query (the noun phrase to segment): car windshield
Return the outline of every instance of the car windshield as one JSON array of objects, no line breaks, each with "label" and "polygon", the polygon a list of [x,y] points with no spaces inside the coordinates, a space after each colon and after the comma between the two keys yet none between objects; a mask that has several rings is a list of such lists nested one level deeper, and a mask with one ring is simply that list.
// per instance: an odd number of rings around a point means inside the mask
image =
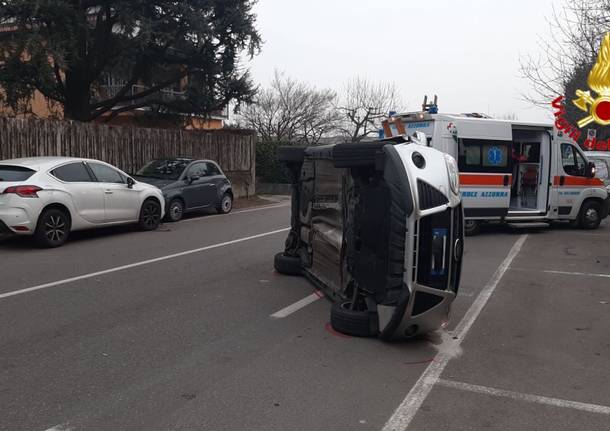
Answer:
[{"label": "car windshield", "polygon": [[137,172],[136,176],[144,177],[168,180],[177,180],[180,176],[186,167],[190,164],[190,160],[170,159],[163,159],[161,160],[155,160],[149,163]]}]

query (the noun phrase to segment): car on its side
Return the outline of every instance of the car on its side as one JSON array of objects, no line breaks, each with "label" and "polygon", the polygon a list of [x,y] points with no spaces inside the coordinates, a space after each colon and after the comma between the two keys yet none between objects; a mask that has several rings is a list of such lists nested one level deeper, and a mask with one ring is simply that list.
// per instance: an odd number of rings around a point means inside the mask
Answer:
[{"label": "car on its side", "polygon": [[78,158],[54,157],[35,157],[0,161],[0,230],[23,236],[33,236],[39,245],[46,247],[57,247],[65,244],[71,231],[125,224],[138,224],[142,230],[150,231],[158,227],[164,214],[164,201],[162,193],[158,188],[144,183],[137,182],[120,170],[102,161]]},{"label": "car on its side", "polygon": [[154,160],[148,163],[134,175],[135,179],[155,186],[162,190],[167,209],[166,220],[173,222],[179,221],[185,213],[214,208],[221,214],[227,214],[232,210],[234,196],[231,183],[217,163],[210,160],[197,160],[189,158],[167,158]]},{"label": "car on its side", "polygon": [[414,137],[404,136],[372,142],[306,147],[279,147],[278,159],[287,165],[292,183],[292,205],[291,228],[283,251],[275,256],[275,268],[280,274],[305,276],[333,302],[329,322],[335,331],[356,336],[377,336],[383,339],[410,338],[439,328],[446,324],[451,306],[459,290],[463,251],[464,222],[459,190],[459,176],[455,158],[426,146],[426,135],[418,131]]}]

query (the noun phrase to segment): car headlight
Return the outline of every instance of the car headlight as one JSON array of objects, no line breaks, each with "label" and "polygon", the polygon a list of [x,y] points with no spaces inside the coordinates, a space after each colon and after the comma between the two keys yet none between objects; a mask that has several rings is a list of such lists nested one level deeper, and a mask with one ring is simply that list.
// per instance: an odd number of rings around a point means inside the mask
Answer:
[{"label": "car headlight", "polygon": [[455,160],[451,155],[445,154],[445,160],[451,189],[456,195],[459,194],[459,174],[457,164]]}]

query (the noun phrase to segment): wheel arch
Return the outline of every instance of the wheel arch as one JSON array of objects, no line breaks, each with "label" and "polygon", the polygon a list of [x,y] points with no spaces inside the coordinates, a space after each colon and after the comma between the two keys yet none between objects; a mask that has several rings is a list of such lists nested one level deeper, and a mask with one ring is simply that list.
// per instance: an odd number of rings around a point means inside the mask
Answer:
[{"label": "wheel arch", "polygon": [[40,214],[44,213],[42,212],[52,209],[56,209],[64,212],[68,217],[71,224],[73,220],[73,216],[72,213],[69,208],[65,205],[61,203],[57,202],[47,204],[41,211]]}]

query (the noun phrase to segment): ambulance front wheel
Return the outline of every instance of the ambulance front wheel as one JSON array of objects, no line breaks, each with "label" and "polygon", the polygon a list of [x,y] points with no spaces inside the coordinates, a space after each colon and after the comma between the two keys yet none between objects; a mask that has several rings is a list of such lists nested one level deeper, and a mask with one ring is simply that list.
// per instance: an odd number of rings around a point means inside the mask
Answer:
[{"label": "ambulance front wheel", "polygon": [[480,230],[480,222],[475,220],[466,220],[465,223],[464,228],[464,232],[466,236],[473,236],[478,234]]},{"label": "ambulance front wheel", "polygon": [[601,222],[601,206],[598,202],[594,201],[587,201],[582,205],[578,220],[581,228],[586,229],[597,229]]}]

